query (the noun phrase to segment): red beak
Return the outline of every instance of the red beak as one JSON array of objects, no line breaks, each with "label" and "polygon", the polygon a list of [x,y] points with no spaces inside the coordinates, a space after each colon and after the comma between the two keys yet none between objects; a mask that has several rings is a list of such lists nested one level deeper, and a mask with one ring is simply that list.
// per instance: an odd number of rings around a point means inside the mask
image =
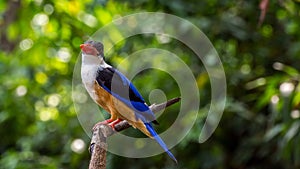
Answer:
[{"label": "red beak", "polygon": [[82,50],[86,45],[85,44],[81,44],[80,47]]},{"label": "red beak", "polygon": [[96,49],[96,48],[89,44],[81,44],[80,46],[81,50],[83,53],[92,55],[97,56],[98,54],[97,50]]}]

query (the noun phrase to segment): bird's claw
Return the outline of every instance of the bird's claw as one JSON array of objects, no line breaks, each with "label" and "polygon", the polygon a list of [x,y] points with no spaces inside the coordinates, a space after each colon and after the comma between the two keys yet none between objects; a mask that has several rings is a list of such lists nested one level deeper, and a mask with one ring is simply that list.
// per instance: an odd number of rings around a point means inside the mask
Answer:
[{"label": "bird's claw", "polygon": [[115,124],[116,125],[120,122],[124,120],[120,119],[117,119],[115,120],[110,119],[96,123],[93,127],[93,132],[95,130],[97,126],[102,125],[109,125],[113,130],[115,128]]},{"label": "bird's claw", "polygon": [[115,124],[116,125],[122,121],[124,120],[120,119],[115,119],[117,120],[113,121],[107,125],[109,125],[113,130],[115,128]]},{"label": "bird's claw", "polygon": [[111,123],[112,122],[114,121],[112,119],[108,119],[103,121],[102,121],[95,124],[92,129],[94,131],[95,130],[97,126],[102,125],[107,125]]}]

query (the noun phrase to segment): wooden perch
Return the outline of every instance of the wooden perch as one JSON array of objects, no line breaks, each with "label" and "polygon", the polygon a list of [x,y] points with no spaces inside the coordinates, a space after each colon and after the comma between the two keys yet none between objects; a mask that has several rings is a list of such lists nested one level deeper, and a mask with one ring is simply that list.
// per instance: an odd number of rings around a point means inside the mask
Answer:
[{"label": "wooden perch", "polygon": [[[117,132],[121,131],[130,127],[129,123],[125,120],[116,125],[114,129],[113,130],[110,126],[103,124],[96,125],[93,131],[91,142],[89,149],[89,150],[91,154],[91,158],[89,166],[89,169],[105,169],[106,167],[106,155],[107,145],[106,138],[112,135],[116,132]],[[169,100],[166,102],[159,104],[152,104],[149,108],[155,113],[165,109],[166,107],[170,106],[179,101],[181,101],[180,100],[179,96],[178,98],[174,98]]]}]

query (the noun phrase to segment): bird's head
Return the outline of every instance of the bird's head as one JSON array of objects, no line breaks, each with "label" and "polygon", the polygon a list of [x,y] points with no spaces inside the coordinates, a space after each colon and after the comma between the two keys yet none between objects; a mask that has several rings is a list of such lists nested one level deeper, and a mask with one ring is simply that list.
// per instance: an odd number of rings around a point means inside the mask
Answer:
[{"label": "bird's head", "polygon": [[89,40],[87,41],[83,44],[80,45],[81,50],[84,55],[90,55],[101,58],[102,59],[104,57],[103,52],[103,44],[100,42]]}]

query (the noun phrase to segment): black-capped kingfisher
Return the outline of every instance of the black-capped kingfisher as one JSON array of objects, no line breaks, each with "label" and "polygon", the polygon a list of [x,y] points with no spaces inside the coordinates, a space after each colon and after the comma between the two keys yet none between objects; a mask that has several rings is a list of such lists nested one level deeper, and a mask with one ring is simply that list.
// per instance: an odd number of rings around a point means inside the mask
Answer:
[{"label": "black-capped kingfisher", "polygon": [[86,89],[93,100],[111,115],[110,119],[101,122],[109,125],[113,128],[118,123],[123,120],[127,120],[129,124],[138,129],[151,138],[154,138],[157,142],[172,159],[177,163],[177,161],[173,154],[171,153],[166,145],[153,128],[152,123],[157,123],[155,116],[146,103],[141,95],[132,83],[120,72],[104,61],[103,44],[100,42],[90,40],[80,45],[82,53],[82,59],[81,74],[82,80]]}]

